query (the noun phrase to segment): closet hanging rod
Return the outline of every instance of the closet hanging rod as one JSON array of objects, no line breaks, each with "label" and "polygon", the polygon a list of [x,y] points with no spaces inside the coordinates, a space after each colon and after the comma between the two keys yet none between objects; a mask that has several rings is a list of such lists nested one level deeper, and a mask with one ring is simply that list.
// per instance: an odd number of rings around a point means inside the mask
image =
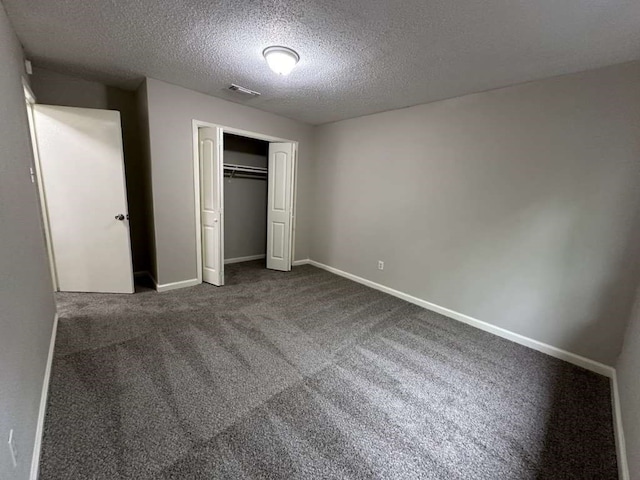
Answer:
[{"label": "closet hanging rod", "polygon": [[268,174],[268,168],[246,166],[242,165],[230,164],[225,163],[223,166],[225,170],[230,170],[236,172],[255,173]]}]

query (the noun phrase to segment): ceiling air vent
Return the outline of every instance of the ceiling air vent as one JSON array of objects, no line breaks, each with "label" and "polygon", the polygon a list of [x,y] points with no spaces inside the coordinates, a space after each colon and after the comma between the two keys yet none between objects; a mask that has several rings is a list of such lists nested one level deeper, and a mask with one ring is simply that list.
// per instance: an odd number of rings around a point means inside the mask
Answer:
[{"label": "ceiling air vent", "polygon": [[236,92],[240,94],[252,97],[257,97],[261,95],[260,93],[241,86],[234,84],[232,84],[227,88],[231,91]]}]

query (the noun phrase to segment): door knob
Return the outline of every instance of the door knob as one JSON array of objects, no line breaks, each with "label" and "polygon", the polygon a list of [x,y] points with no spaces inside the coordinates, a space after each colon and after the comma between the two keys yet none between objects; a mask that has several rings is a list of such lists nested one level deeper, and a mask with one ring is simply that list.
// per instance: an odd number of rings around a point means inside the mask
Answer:
[{"label": "door knob", "polygon": [[115,219],[118,220],[122,221],[125,220],[125,215],[121,214],[119,214],[115,216]]}]

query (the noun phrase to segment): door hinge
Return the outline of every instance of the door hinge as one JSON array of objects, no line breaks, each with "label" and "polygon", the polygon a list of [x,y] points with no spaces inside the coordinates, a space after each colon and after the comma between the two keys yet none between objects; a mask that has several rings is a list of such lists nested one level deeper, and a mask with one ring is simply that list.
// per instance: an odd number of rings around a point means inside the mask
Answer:
[{"label": "door hinge", "polygon": [[31,181],[33,183],[36,183],[36,175],[33,168],[31,167],[29,168]]}]

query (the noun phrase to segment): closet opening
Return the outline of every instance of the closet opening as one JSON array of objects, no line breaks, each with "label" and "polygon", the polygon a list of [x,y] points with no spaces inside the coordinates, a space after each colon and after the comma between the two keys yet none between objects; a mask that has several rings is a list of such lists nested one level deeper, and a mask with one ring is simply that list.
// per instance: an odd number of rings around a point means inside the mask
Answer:
[{"label": "closet opening", "polygon": [[224,265],[252,261],[260,261],[266,269],[267,233],[268,166],[269,142],[227,133],[223,133],[223,163],[224,185],[223,193],[224,217]]},{"label": "closet opening", "polygon": [[286,272],[290,271],[294,254],[295,192],[297,142],[210,124],[194,120],[193,125],[194,151],[194,195],[196,211],[196,245],[199,281],[221,286],[225,283],[224,275],[225,265],[247,262],[262,262],[251,264],[251,268],[264,268]]}]

